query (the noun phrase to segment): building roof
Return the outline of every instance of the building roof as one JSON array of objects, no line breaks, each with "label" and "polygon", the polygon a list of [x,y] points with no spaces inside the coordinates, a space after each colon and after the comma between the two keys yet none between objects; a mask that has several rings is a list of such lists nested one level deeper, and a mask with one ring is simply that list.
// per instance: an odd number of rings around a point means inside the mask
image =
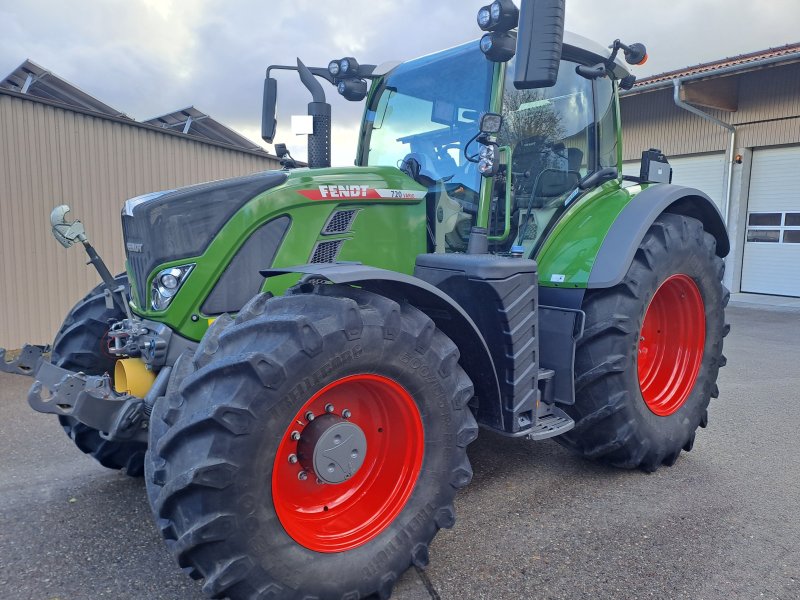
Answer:
[{"label": "building roof", "polygon": [[192,136],[223,143],[248,150],[263,151],[261,147],[194,107],[190,106],[170,113],[143,121],[143,123],[178,132]]},{"label": "building roof", "polygon": [[26,59],[22,64],[0,82],[0,87],[20,93],[29,95],[114,117],[128,118],[124,113],[104,103],[30,60]]},{"label": "building roof", "polygon": [[7,76],[0,80],[0,93],[11,95],[67,108],[90,115],[118,121],[129,125],[153,127],[165,130],[171,134],[184,135],[194,138],[198,141],[263,155],[275,158],[260,146],[193,107],[187,108],[141,122],[137,122],[119,110],[104,103],[27,58],[23,63]]},{"label": "building roof", "polygon": [[705,74],[713,78],[720,71],[740,70],[744,71],[751,67],[756,68],[761,61],[772,59],[782,63],[781,58],[785,58],[786,62],[800,60],[800,42],[739,55],[650,76],[637,80],[631,92],[635,92],[639,88],[647,87],[651,88],[662,87],[657,84],[667,85],[677,78],[700,77]]}]

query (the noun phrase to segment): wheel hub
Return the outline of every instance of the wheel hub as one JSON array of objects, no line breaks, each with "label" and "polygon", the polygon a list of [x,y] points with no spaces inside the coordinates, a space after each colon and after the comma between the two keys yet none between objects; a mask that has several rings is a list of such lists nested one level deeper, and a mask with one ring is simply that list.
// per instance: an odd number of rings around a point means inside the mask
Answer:
[{"label": "wheel hub", "polygon": [[298,443],[298,459],[306,470],[312,471],[321,482],[329,484],[340,484],[353,476],[363,464],[366,456],[367,444],[366,436],[359,426],[335,414],[326,414],[316,418],[308,425]]}]

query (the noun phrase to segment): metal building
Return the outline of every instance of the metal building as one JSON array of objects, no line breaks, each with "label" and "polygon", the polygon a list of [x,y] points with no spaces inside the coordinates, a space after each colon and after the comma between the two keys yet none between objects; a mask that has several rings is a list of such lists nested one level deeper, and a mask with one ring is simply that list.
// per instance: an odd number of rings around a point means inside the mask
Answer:
[{"label": "metal building", "polygon": [[800,47],[799,43],[699,65],[642,79],[621,100],[624,141],[623,148],[626,174],[638,174],[641,151],[656,146],[667,155],[674,171],[673,182],[702,189],[714,200],[727,220],[731,241],[731,252],[726,261],[726,285],[734,292],[800,297],[800,193],[795,170],[800,162]]},{"label": "metal building", "polygon": [[[0,346],[17,349],[25,342],[48,344],[71,306],[100,281],[94,269],[84,265],[85,257],[81,248],[64,249],[50,236],[49,212],[55,205],[66,203],[74,209],[69,216],[84,221],[89,238],[114,272],[124,271],[124,251],[121,237],[120,210],[125,199],[149,192],[277,168],[277,160],[204,114],[202,135],[135,121],[28,60],[0,83],[0,281]],[[214,139],[213,129],[229,137]],[[240,137],[245,148],[231,136]]]}]

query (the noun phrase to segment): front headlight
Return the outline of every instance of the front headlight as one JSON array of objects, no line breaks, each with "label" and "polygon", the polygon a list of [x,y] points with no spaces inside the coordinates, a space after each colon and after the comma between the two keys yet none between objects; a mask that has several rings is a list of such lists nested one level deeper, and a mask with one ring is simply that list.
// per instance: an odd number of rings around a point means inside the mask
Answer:
[{"label": "front headlight", "polygon": [[191,264],[188,265],[178,266],[165,269],[156,274],[152,282],[151,295],[151,305],[154,310],[163,310],[167,308],[185,280],[195,265]]}]

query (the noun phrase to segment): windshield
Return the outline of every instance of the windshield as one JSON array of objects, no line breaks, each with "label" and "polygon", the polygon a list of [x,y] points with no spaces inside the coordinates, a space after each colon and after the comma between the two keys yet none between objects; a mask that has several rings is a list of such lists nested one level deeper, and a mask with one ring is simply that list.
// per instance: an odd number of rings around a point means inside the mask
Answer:
[{"label": "windshield", "polygon": [[[562,59],[557,82],[553,87],[518,91],[513,85],[514,60],[507,71],[503,105],[504,123],[498,140],[502,144],[512,148],[513,216],[512,230],[516,228],[515,243],[531,251],[547,231],[548,225],[556,218],[581,179],[598,167],[598,141],[602,152],[610,157],[616,155],[613,114],[613,85],[607,78],[594,83],[578,75],[575,70],[577,63]],[[605,127],[597,127],[596,114],[601,116]],[[595,107],[595,98],[604,105]],[[597,140],[600,133],[605,140]]]},{"label": "windshield", "polygon": [[402,64],[389,74],[380,91],[373,99],[366,113],[363,144],[368,153],[366,164],[372,166],[399,166],[405,157],[413,153],[421,165],[420,174],[428,176],[431,180],[459,184],[477,192],[480,185],[480,177],[474,164],[465,160],[463,150],[466,143],[477,133],[480,115],[488,110],[493,66],[480,51],[476,41],[449,50]]}]

